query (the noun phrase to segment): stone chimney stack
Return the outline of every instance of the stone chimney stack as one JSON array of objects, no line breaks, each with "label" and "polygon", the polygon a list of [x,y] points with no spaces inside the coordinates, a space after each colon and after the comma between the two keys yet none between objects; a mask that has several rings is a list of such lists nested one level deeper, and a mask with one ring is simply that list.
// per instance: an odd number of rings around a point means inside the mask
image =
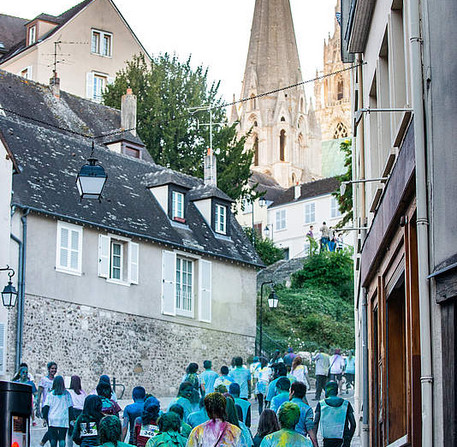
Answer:
[{"label": "stone chimney stack", "polygon": [[294,199],[296,200],[300,198],[301,194],[301,185],[300,185],[297,183],[294,187]]},{"label": "stone chimney stack", "polygon": [[56,98],[60,98],[60,78],[58,77],[56,72],[52,78],[51,76],[49,83],[50,89],[53,94]]},{"label": "stone chimney stack", "polygon": [[208,147],[207,154],[204,158],[204,184],[207,185],[217,186],[217,163],[216,158],[211,148]]},{"label": "stone chimney stack", "polygon": [[128,88],[126,94],[122,96],[121,101],[121,127],[126,130],[129,130],[133,135],[137,135],[136,131],[137,123],[137,99],[136,95],[133,95],[131,88]]}]

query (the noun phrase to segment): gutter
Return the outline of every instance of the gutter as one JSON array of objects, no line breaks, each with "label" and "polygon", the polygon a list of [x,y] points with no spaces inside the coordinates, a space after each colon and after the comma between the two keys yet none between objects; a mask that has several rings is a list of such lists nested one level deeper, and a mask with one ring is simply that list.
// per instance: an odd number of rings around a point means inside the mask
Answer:
[{"label": "gutter", "polygon": [[98,228],[114,233],[146,240],[154,242],[186,251],[192,253],[214,257],[229,261],[233,263],[236,262],[256,268],[265,268],[263,264],[236,259],[225,255],[214,253],[186,246],[175,242],[171,242],[166,240],[122,229],[107,226],[82,219],[70,217],[62,214],[24,205],[17,203],[13,203],[12,206],[42,214],[55,217],[70,222],[79,223]]},{"label": "gutter", "polygon": [[414,114],[415,154],[416,164],[415,168],[416,186],[417,232],[418,267],[419,315],[420,323],[421,376],[422,446],[433,447],[433,377],[432,373],[431,320],[430,287],[428,276],[430,271],[429,260],[429,239],[428,230],[429,226],[427,196],[427,174],[423,85],[422,42],[420,24],[421,15],[420,0],[410,0],[409,5],[409,19],[411,58],[411,80],[412,102]]},{"label": "gutter", "polygon": [[27,228],[27,217],[30,211],[29,209],[24,209],[24,213],[21,218],[22,226],[22,241],[13,234],[10,234],[11,239],[15,241],[19,246],[18,275],[18,286],[19,290],[18,297],[18,306],[16,330],[16,347],[15,370],[17,371],[22,360],[23,328],[24,317],[25,295],[25,284],[26,262],[26,250]]},{"label": "gutter", "polygon": [[367,305],[367,292],[365,288],[362,288],[362,366],[362,372],[363,376],[362,381],[363,406],[362,419],[362,428],[361,445],[364,447],[369,447],[369,388],[368,365],[368,333],[367,318],[368,314]]}]

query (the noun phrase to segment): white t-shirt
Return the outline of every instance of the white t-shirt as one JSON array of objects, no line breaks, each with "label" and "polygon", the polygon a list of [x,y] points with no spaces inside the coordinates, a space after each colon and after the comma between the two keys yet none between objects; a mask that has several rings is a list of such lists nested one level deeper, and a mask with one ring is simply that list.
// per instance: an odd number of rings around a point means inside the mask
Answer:
[{"label": "white t-shirt", "polygon": [[330,374],[341,374],[343,371],[345,367],[345,362],[342,356],[340,355],[334,355],[333,357],[332,355],[330,362],[331,366],[330,370]]},{"label": "white t-shirt", "polygon": [[42,377],[39,383],[39,387],[42,387],[43,389],[41,401],[41,407],[43,407],[45,403],[48,394],[52,388],[53,384],[53,379],[51,379],[47,376],[43,376],[45,377]]},{"label": "white t-shirt", "polygon": [[74,409],[83,410],[84,402],[87,396],[87,394],[82,390],[81,389],[81,394],[77,395],[73,389],[69,389],[68,392],[70,393],[72,400]]},{"label": "white t-shirt", "polygon": [[53,390],[52,392],[48,393],[44,406],[49,406],[49,410],[48,417],[49,426],[54,427],[62,427],[69,428],[69,413],[68,409],[73,406],[72,399],[70,394],[67,390],[61,395],[55,395]]}]

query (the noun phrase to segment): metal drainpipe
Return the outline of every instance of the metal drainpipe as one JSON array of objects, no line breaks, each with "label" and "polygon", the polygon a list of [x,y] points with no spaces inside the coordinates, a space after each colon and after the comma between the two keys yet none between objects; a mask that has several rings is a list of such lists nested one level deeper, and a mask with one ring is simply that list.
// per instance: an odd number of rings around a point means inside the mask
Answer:
[{"label": "metal drainpipe", "polygon": [[411,80],[412,102],[414,114],[415,158],[417,233],[418,265],[418,278],[420,322],[421,373],[422,431],[422,446],[433,447],[433,385],[432,364],[430,294],[429,283],[427,277],[429,273],[429,254],[428,225],[429,227],[427,200],[427,176],[425,130],[424,106],[423,99],[422,43],[420,27],[420,7],[419,0],[410,0],[409,5],[409,15],[411,55]]},{"label": "metal drainpipe", "polygon": [[[18,281],[19,297],[19,301],[21,301],[21,297],[23,288],[22,272],[23,254],[23,244],[21,240],[11,233],[10,235],[11,239],[15,241],[19,245],[18,256]],[[19,371],[20,360],[18,354],[18,341],[17,332],[16,333],[16,350],[15,367],[15,371]],[[18,314],[17,319],[19,319],[19,309],[20,307],[18,302]],[[16,330],[17,330],[17,325]]]},{"label": "metal drainpipe", "polygon": [[362,447],[369,447],[369,389],[368,382],[369,384],[368,369],[368,344],[367,307],[367,292],[365,288],[362,288],[362,365],[363,363],[362,370],[363,375],[362,384],[363,403],[362,422]]},{"label": "metal drainpipe", "polygon": [[24,314],[25,294],[25,283],[26,261],[26,250],[27,228],[27,217],[30,211],[27,208],[21,218],[22,226],[22,243],[16,237],[12,235],[12,238],[20,245],[19,264],[19,285],[20,291],[18,303],[17,325],[16,332],[16,357],[15,361],[16,365],[16,370],[18,370],[22,359],[22,351],[23,329]]}]

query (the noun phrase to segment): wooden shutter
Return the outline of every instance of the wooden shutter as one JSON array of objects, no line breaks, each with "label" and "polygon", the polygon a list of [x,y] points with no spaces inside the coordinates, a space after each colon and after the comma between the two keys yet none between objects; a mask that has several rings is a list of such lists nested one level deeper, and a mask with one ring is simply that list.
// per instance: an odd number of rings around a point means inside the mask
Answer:
[{"label": "wooden shutter", "polygon": [[86,98],[89,99],[94,99],[93,91],[94,75],[92,72],[87,72],[86,75]]},{"label": "wooden shutter", "polygon": [[128,256],[128,281],[133,284],[138,284],[139,278],[139,243],[130,242],[128,247],[129,251]]},{"label": "wooden shutter", "polygon": [[99,241],[98,254],[99,258],[98,267],[98,276],[107,278],[109,277],[110,257],[110,237],[103,235],[99,235]]},{"label": "wooden shutter", "polygon": [[6,323],[0,323],[0,375],[5,375],[6,373]]},{"label": "wooden shutter", "polygon": [[212,290],[212,262],[204,260],[199,260],[199,301],[198,306],[199,320],[201,321],[210,323],[211,321]]},{"label": "wooden shutter", "polygon": [[176,289],[175,285],[176,265],[176,256],[174,252],[167,251],[163,250],[162,253],[162,313],[168,315],[176,315]]}]

